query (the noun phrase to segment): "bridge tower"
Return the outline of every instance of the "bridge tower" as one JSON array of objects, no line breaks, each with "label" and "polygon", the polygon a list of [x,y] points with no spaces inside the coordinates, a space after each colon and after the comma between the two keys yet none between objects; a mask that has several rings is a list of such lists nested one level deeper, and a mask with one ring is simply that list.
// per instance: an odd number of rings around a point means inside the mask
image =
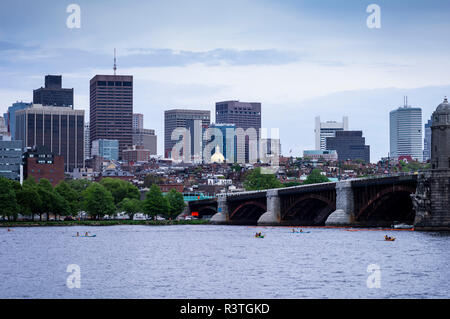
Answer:
[{"label": "bridge tower", "polygon": [[450,105],[446,97],[432,115],[432,124],[431,129],[432,133],[431,144],[431,170],[420,172],[416,193],[411,195],[416,213],[414,224],[415,228],[419,230],[429,230],[450,229]]}]

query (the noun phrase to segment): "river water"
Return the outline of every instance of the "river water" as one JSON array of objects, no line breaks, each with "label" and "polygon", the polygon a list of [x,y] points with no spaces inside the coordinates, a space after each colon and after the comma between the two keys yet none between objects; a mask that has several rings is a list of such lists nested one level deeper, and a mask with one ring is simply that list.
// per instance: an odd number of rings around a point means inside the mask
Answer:
[{"label": "river water", "polygon": [[[450,235],[446,233],[435,233],[404,231],[349,231],[342,229],[304,228],[305,234],[292,234],[290,228],[198,225],[184,226],[35,227],[14,229],[11,233],[0,227],[0,298],[242,298],[450,298],[450,292]],[[78,265],[80,288],[69,288],[78,272],[67,272],[68,265]],[[73,238],[77,231],[81,233],[88,231],[98,236],[92,238]],[[397,238],[395,242],[386,242],[383,238],[386,233]],[[264,239],[253,238],[256,231],[263,231]]]}]

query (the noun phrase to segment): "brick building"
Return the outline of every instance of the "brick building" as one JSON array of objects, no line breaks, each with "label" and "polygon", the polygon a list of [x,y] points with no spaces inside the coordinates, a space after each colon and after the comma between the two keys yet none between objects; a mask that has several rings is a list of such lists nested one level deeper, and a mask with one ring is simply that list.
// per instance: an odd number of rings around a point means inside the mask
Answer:
[{"label": "brick building", "polygon": [[146,149],[145,150],[143,146],[133,146],[132,148],[124,150],[122,154],[123,154],[123,161],[132,162],[147,162],[150,160],[150,156],[151,154],[150,150]]},{"label": "brick building", "polygon": [[64,156],[55,155],[49,151],[44,147],[36,147],[34,148],[30,148],[24,153],[22,158],[24,179],[31,177],[33,177],[37,183],[43,178],[49,180],[52,186],[56,186],[60,181],[64,180]]}]

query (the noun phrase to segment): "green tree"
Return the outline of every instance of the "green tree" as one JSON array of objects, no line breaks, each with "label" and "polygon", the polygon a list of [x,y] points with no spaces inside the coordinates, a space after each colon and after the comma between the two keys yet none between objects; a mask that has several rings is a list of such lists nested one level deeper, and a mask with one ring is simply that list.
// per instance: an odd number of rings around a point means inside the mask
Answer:
[{"label": "green tree", "polygon": [[128,198],[124,198],[119,204],[118,206],[120,210],[125,212],[130,218],[131,219],[133,219],[134,215],[142,211],[143,206],[141,201],[137,199],[133,198],[132,199]]},{"label": "green tree", "polygon": [[174,218],[175,217],[182,213],[184,209],[186,206],[182,193],[179,192],[174,189],[171,189],[166,196],[167,199],[169,204],[169,212],[168,217]]},{"label": "green tree", "polygon": [[53,208],[53,199],[54,201],[53,194],[53,188],[51,184],[47,179],[43,178],[42,178],[37,185],[37,190],[42,201],[41,209],[39,212],[40,219],[42,222],[42,215],[46,213],[47,221],[49,217],[49,213],[52,212]]},{"label": "green tree", "polygon": [[63,181],[62,181],[55,187],[55,191],[66,201],[67,207],[66,211],[67,215],[75,216],[80,208],[79,195],[75,190],[71,188],[67,182]]},{"label": "green tree", "polygon": [[247,173],[244,182],[244,188],[249,191],[256,190],[262,190],[275,188],[279,188],[283,186],[281,182],[278,180],[274,174],[268,173],[266,174],[261,172],[261,168],[258,167]]},{"label": "green tree", "polygon": [[329,182],[329,180],[326,176],[322,175],[320,170],[318,169],[314,169],[308,176],[306,180],[305,180],[303,184],[311,184],[324,183]]},{"label": "green tree", "polygon": [[92,183],[83,193],[83,206],[86,212],[92,217],[98,219],[105,215],[114,215],[115,211],[114,199],[110,191],[109,191],[102,185],[98,183]]},{"label": "green tree", "polygon": [[242,170],[242,168],[239,164],[235,163],[237,164],[233,164],[231,167],[231,169],[235,172],[241,172]]},{"label": "green tree", "polygon": [[0,177],[0,214],[8,218],[8,220],[11,218],[15,220],[19,211],[19,206],[17,202],[16,195],[15,186],[13,182],[3,177]]},{"label": "green tree", "polygon": [[40,214],[42,210],[42,200],[38,191],[38,186],[33,178],[27,178],[23,183],[21,189],[17,191],[16,197],[18,202],[20,206],[20,214],[26,216],[30,216],[32,220],[36,214]]},{"label": "green tree", "polygon": [[79,194],[80,194],[92,184],[93,182],[89,180],[85,179],[79,179],[75,180],[69,180],[67,183],[71,188]]},{"label": "green tree", "polygon": [[417,161],[412,161],[408,163],[403,163],[405,162],[401,161],[402,171],[405,172],[415,172],[422,169],[423,167],[422,163],[421,163]]},{"label": "green tree", "polygon": [[110,191],[114,199],[114,202],[117,206],[123,199],[127,198],[134,199],[132,198],[139,199],[140,195],[139,189],[130,183],[119,179],[111,178],[105,178],[100,181],[100,184]]},{"label": "green tree", "polygon": [[152,185],[146,195],[146,199],[145,199],[143,208],[144,208],[145,213],[151,216],[160,215],[165,215],[169,213],[169,204],[167,198],[163,194],[159,187],[156,185]]}]

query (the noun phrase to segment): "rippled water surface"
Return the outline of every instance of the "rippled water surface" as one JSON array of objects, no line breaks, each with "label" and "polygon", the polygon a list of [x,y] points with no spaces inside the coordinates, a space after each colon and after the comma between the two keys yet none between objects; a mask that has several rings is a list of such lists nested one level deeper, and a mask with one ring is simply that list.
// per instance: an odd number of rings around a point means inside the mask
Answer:
[{"label": "rippled water surface", "polygon": [[[140,226],[15,228],[11,233],[0,227],[0,298],[450,298],[450,292],[450,235],[446,233],[433,233],[402,231],[361,231],[351,232],[344,229],[330,229],[308,228],[309,234],[291,234],[289,228],[258,228],[250,227],[197,225],[193,226]],[[70,273],[66,272],[68,264],[78,264],[81,270],[81,288],[68,289],[66,282]],[[371,263],[380,266],[380,288],[369,289],[366,282],[369,275],[367,268]],[[94,238],[77,238],[71,237],[77,232],[92,232],[98,236]],[[387,233],[397,238],[396,242],[385,242],[382,237]],[[255,231],[262,231],[266,236],[262,239],[253,238]]]}]

